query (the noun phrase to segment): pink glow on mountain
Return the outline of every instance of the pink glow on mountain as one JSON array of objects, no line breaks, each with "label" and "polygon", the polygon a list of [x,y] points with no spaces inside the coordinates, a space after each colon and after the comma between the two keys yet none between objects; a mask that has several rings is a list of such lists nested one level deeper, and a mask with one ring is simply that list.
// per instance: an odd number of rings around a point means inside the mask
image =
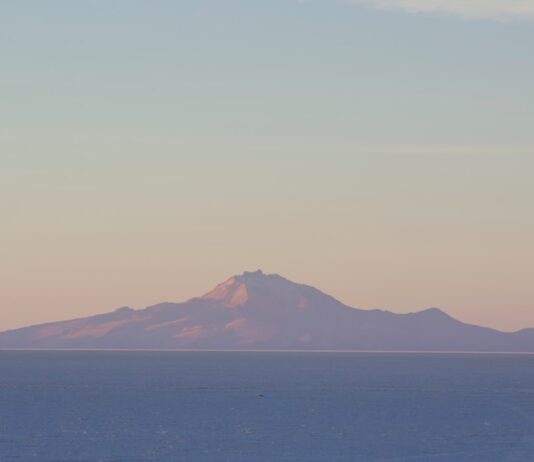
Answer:
[{"label": "pink glow on mountain", "polygon": [[246,285],[238,281],[238,277],[232,277],[223,283],[218,285],[216,288],[201,297],[201,299],[218,301],[229,307],[236,307],[245,304],[248,300],[248,293]]}]

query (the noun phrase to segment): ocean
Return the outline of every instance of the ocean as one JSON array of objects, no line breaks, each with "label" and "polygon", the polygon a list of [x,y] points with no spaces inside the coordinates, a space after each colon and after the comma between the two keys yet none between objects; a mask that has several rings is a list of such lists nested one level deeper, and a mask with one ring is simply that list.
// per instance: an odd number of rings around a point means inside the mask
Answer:
[{"label": "ocean", "polygon": [[534,355],[463,354],[268,352],[124,352],[66,351],[60,352],[0,351],[0,462],[142,462],[146,461],[227,462],[360,462],[424,461],[439,462],[475,462],[534,461]]}]

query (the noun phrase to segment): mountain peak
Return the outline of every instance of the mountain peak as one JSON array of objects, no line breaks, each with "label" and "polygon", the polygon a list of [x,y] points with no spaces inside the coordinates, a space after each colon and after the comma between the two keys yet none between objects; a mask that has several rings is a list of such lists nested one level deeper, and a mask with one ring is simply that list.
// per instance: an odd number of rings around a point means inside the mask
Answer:
[{"label": "mountain peak", "polygon": [[240,275],[236,275],[219,284],[212,290],[199,298],[206,300],[213,300],[221,302],[228,307],[235,307],[243,305],[249,301],[251,288],[263,287],[266,290],[277,290],[272,284],[276,285],[276,282],[284,281],[289,284],[294,284],[275,274],[265,275],[261,269],[252,272],[246,271]]},{"label": "mountain peak", "polygon": [[241,275],[237,277],[257,277],[266,276],[261,269],[259,269],[255,271],[246,271]]},{"label": "mountain peak", "polygon": [[245,304],[248,300],[248,291],[246,285],[239,281],[237,276],[233,276],[224,282],[218,285],[212,290],[201,297],[200,298],[204,300],[211,300],[218,301],[229,307],[234,307]]},{"label": "mountain peak", "polygon": [[271,274],[266,274],[260,269],[259,269],[255,271],[246,271],[239,275],[233,276],[236,280],[242,283],[259,284],[268,284],[272,283],[276,281],[280,282],[284,282],[288,284],[297,284],[275,273]]},{"label": "mountain peak", "polygon": [[325,298],[330,298],[318,290],[310,286],[293,282],[277,274],[266,274],[261,270],[250,272],[246,271],[240,275],[233,276],[217,286],[200,299],[222,302],[227,307],[233,308],[247,304],[258,306],[269,307],[269,311],[295,306],[303,307],[316,304]]},{"label": "mountain peak", "polygon": [[418,314],[420,315],[433,316],[435,317],[450,318],[450,315],[449,315],[439,308],[435,307],[431,307],[421,311]]}]

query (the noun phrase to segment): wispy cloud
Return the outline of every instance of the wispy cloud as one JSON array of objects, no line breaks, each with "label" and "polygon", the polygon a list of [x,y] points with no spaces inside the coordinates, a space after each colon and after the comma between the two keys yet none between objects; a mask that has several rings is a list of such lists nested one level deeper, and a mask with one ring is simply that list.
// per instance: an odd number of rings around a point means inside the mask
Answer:
[{"label": "wispy cloud", "polygon": [[534,19],[534,0],[345,0],[345,2],[362,5],[367,5],[378,8],[385,9],[398,9],[413,13],[439,13],[460,16],[465,18],[478,19],[508,20],[522,18],[530,18]]}]

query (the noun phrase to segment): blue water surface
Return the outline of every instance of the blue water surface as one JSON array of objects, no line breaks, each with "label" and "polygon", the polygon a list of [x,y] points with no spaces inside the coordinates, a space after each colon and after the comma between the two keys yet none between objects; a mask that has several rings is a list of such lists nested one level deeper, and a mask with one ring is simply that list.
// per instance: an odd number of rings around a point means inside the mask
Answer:
[{"label": "blue water surface", "polygon": [[534,461],[534,356],[516,355],[241,352],[32,352],[0,351],[0,462],[131,462],[154,461],[215,462],[318,461],[325,462],[392,461],[473,462]]}]

